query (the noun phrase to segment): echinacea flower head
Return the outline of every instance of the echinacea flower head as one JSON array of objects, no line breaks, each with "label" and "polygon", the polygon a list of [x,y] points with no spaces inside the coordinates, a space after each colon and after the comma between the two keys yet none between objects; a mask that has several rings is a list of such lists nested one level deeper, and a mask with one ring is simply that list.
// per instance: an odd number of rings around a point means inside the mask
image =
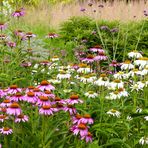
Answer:
[{"label": "echinacea flower head", "polygon": [[28,122],[28,116],[23,114],[18,115],[15,119],[16,124],[17,123],[24,122]]},{"label": "echinacea flower head", "polygon": [[8,37],[4,34],[0,34],[0,39],[2,40],[4,40]]},{"label": "echinacea flower head", "polygon": [[20,87],[19,89],[17,85],[11,85],[7,90],[7,94],[14,94],[18,92],[21,92],[22,90]]},{"label": "echinacea flower head", "polygon": [[9,119],[8,118],[6,115],[2,114],[0,114],[0,122],[4,122],[5,119]]},{"label": "echinacea flower head", "polygon": [[10,115],[18,116],[19,115],[23,112],[22,111],[18,103],[16,102],[14,102],[11,104],[10,105],[7,109],[7,114]]},{"label": "echinacea flower head", "polygon": [[79,123],[89,124],[93,124],[94,122],[94,121],[89,114],[85,114],[79,121]]},{"label": "echinacea flower head", "polygon": [[118,64],[116,60],[113,60],[109,65],[109,66],[116,67],[121,65],[119,62]]},{"label": "echinacea flower head", "polygon": [[140,141],[139,139],[139,144],[143,145],[148,144],[148,137],[141,137]]},{"label": "echinacea flower head", "polygon": [[0,29],[1,31],[6,29],[7,28],[7,24],[2,22],[0,22]]},{"label": "echinacea flower head", "polygon": [[95,98],[99,95],[98,94],[92,91],[89,91],[84,94],[84,95],[89,98]]},{"label": "echinacea flower head", "polygon": [[81,137],[87,135],[88,131],[88,126],[87,128],[86,124],[80,123],[77,125],[76,125],[72,132],[73,132],[75,136],[76,135],[80,134]]},{"label": "echinacea flower head", "polygon": [[92,135],[89,131],[87,134],[82,136],[81,139],[82,140],[84,140],[85,138],[86,143],[91,142],[92,142]]},{"label": "echinacea flower head", "polygon": [[26,33],[25,37],[29,38],[28,39],[36,37],[36,35],[31,32],[27,32],[29,33]]},{"label": "echinacea flower head", "polygon": [[83,103],[83,101],[79,99],[79,96],[77,95],[71,95],[69,99],[65,100],[67,103],[73,105],[74,104]]},{"label": "echinacea flower head", "polygon": [[9,99],[14,102],[22,101],[26,100],[25,99],[22,93],[20,92],[18,92],[12,95],[7,97]]},{"label": "echinacea flower head", "polygon": [[16,47],[16,43],[14,42],[7,42],[7,46],[11,48]]},{"label": "echinacea flower head", "polygon": [[109,84],[111,88],[123,88],[124,87],[124,83],[120,80],[118,79],[116,79]]},{"label": "echinacea flower head", "polygon": [[79,123],[81,122],[79,122],[82,117],[80,114],[76,114],[76,115],[72,117],[72,120],[73,124]]},{"label": "echinacea flower head", "polygon": [[98,55],[94,57],[94,60],[97,61],[107,60],[108,58],[105,54],[105,52],[103,51],[99,51]]},{"label": "echinacea flower head", "polygon": [[41,106],[46,105],[46,106],[51,104],[50,103],[50,102],[48,97],[46,96],[41,96],[37,97],[39,98],[37,101],[37,105]]},{"label": "echinacea flower head", "polygon": [[112,109],[108,111],[107,114],[114,116],[119,118],[121,114],[120,112],[114,109]]},{"label": "echinacea flower head", "polygon": [[94,56],[90,54],[88,55],[87,56],[87,57],[82,59],[81,61],[83,62],[90,63],[94,62]]},{"label": "echinacea flower head", "polygon": [[7,107],[11,104],[11,100],[9,99],[4,99],[2,103],[1,102],[0,107]]},{"label": "echinacea flower head", "polygon": [[24,9],[21,9],[17,10],[14,12],[12,14],[13,17],[18,17],[18,18],[25,15],[25,13]]},{"label": "echinacea flower head", "polygon": [[50,84],[47,80],[44,80],[40,83],[41,84],[36,87],[43,91],[46,90],[50,90],[48,91],[53,90],[56,88]]},{"label": "echinacea flower head", "polygon": [[144,57],[140,58],[134,61],[134,64],[140,67],[139,68],[139,69],[143,69],[147,64],[148,66],[148,58],[147,57]]},{"label": "echinacea flower head", "polygon": [[71,116],[72,115],[76,114],[76,112],[77,112],[75,107],[73,105],[69,104],[65,107],[64,108],[63,110],[66,112],[69,112]]},{"label": "echinacea flower head", "polygon": [[64,71],[62,71],[57,75],[57,79],[61,80],[64,79],[70,79],[71,76],[72,75]]},{"label": "echinacea flower head", "polygon": [[134,68],[134,66],[131,62],[130,60],[127,60],[122,64],[121,69],[124,70],[129,70]]},{"label": "echinacea flower head", "polygon": [[35,104],[37,101],[37,96],[35,96],[35,93],[31,91],[27,92],[27,94],[25,95],[25,99],[23,99],[29,103]]},{"label": "echinacea flower head", "polygon": [[8,135],[13,133],[12,129],[7,127],[2,127],[4,128],[0,128],[0,133],[4,135]]},{"label": "echinacea flower head", "polygon": [[137,59],[142,57],[141,53],[139,53],[139,52],[135,50],[128,53],[128,55],[129,58],[136,58]]},{"label": "echinacea flower head", "polygon": [[50,105],[43,105],[39,110],[39,114],[44,115],[53,115],[53,110]]},{"label": "echinacea flower head", "polygon": [[99,86],[103,86],[107,87],[109,84],[109,79],[106,74],[101,74],[98,80],[95,81],[94,84]]},{"label": "echinacea flower head", "polygon": [[58,34],[52,33],[47,33],[49,34],[45,37],[48,38],[52,38],[50,39],[57,38],[60,36]]}]

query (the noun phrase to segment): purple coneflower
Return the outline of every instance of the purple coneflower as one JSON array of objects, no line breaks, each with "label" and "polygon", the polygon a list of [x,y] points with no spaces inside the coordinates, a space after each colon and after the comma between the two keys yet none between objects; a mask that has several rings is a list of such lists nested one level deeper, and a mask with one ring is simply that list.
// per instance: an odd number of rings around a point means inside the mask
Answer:
[{"label": "purple coneflower", "polygon": [[9,118],[5,115],[1,114],[0,117],[0,122],[4,122],[5,119],[7,119]]},{"label": "purple coneflower", "polygon": [[7,110],[7,114],[17,116],[21,114],[22,112],[22,111],[18,103],[17,102],[13,102],[9,107]]},{"label": "purple coneflower", "polygon": [[11,48],[16,47],[16,43],[14,42],[7,42],[7,46]]},{"label": "purple coneflower", "polygon": [[23,122],[27,122],[28,120],[28,116],[23,114],[18,115],[15,119],[15,122],[18,123]]},{"label": "purple coneflower", "polygon": [[103,51],[99,52],[99,54],[93,59],[96,61],[107,60],[109,58],[105,55],[104,51]]},{"label": "purple coneflower", "polygon": [[43,60],[45,61],[41,61],[40,64],[44,66],[48,66],[52,63],[47,60]]},{"label": "purple coneflower", "polygon": [[81,140],[85,139],[86,143],[91,142],[92,142],[92,135],[89,131],[87,134],[82,136],[81,139]]},{"label": "purple coneflower", "polygon": [[28,39],[36,37],[36,35],[31,32],[29,32],[25,34],[25,37],[29,38]]},{"label": "purple coneflower", "polygon": [[89,114],[85,114],[79,121],[81,123],[88,124],[86,123],[90,124],[93,124],[94,122],[90,115]]},{"label": "purple coneflower", "polygon": [[48,91],[53,90],[55,89],[55,87],[51,85],[48,81],[44,80],[40,83],[41,84],[37,86],[39,87],[36,87],[43,91],[46,90],[50,90]]},{"label": "purple coneflower", "polygon": [[20,101],[24,101],[25,98],[24,97],[22,94],[23,93],[17,92],[17,93],[11,96],[6,97],[12,101],[16,102]]},{"label": "purple coneflower", "polygon": [[100,29],[103,30],[109,30],[109,27],[107,26],[101,26]]},{"label": "purple coneflower", "polygon": [[35,96],[35,93],[30,91],[31,92],[27,92],[27,94],[25,96],[25,101],[27,101],[29,103],[35,104],[37,101],[37,96]]},{"label": "purple coneflower", "polygon": [[45,37],[47,38],[53,38],[51,39],[59,37],[59,35],[54,33],[48,33],[49,34]]},{"label": "purple coneflower", "polygon": [[51,91],[47,90],[44,91],[44,96],[46,96],[50,98],[55,98],[55,97],[54,93],[53,95]]},{"label": "purple coneflower", "polygon": [[92,52],[98,52],[96,53],[100,52],[104,52],[104,51],[100,45],[97,45],[93,47],[88,50]]},{"label": "purple coneflower", "polygon": [[27,93],[31,91],[34,92],[32,91],[36,88],[33,86],[28,86],[26,90],[24,91]]},{"label": "purple coneflower", "polygon": [[17,92],[21,92],[22,90],[20,87],[19,89],[17,85],[11,85],[7,90],[7,94],[16,94]]},{"label": "purple coneflower", "polygon": [[72,131],[74,134],[74,135],[78,135],[80,132],[80,135],[81,137],[87,135],[88,131],[88,126],[87,128],[86,124],[80,123],[77,125],[76,125]]},{"label": "purple coneflower", "polygon": [[[41,96],[45,94],[42,92],[41,91],[39,88],[34,88],[33,91],[35,94],[35,96]],[[31,90],[30,89],[30,91],[31,91]]]},{"label": "purple coneflower", "polygon": [[39,99],[37,101],[37,105],[42,106],[46,106],[50,105],[51,102],[50,102],[48,97],[46,96],[40,96],[38,97]]},{"label": "purple coneflower", "polygon": [[0,105],[0,107],[6,107],[10,106],[11,102],[10,99],[7,99],[3,100],[3,101]]},{"label": "purple coneflower", "polygon": [[67,110],[70,114],[71,115],[77,114],[75,113],[77,112],[75,107],[74,106],[69,104],[69,106],[68,104],[65,108],[64,106],[64,111],[67,112]]},{"label": "purple coneflower", "polygon": [[119,63],[118,64],[116,60],[113,60],[111,64],[110,62],[109,66],[115,67],[120,66],[122,65]]},{"label": "purple coneflower", "polygon": [[71,95],[69,99],[65,100],[67,103],[73,105],[74,104],[83,103],[83,101],[79,99],[79,96],[77,95]]},{"label": "purple coneflower", "polygon": [[22,8],[18,10],[17,10],[14,12],[12,14],[13,17],[18,17],[18,18],[25,15],[25,12],[23,8]]},{"label": "purple coneflower", "polygon": [[39,110],[39,114],[44,115],[53,115],[53,111],[50,105],[43,105]]},{"label": "purple coneflower", "polygon": [[4,128],[0,128],[0,133],[4,135],[8,135],[13,133],[12,129],[11,129],[7,127],[2,127]]},{"label": "purple coneflower", "polygon": [[82,117],[81,115],[77,114],[73,117],[72,116],[72,120],[73,124],[79,123],[81,122],[79,122]]},{"label": "purple coneflower", "polygon": [[94,56],[90,54],[88,55],[87,56],[87,57],[82,59],[82,62],[91,63],[92,63],[96,60],[94,60]]},{"label": "purple coneflower", "polygon": [[24,68],[31,67],[32,63],[30,62],[23,62],[19,65],[22,67],[26,67]]},{"label": "purple coneflower", "polygon": [[7,28],[7,24],[0,22],[0,29],[1,31],[6,29]]}]

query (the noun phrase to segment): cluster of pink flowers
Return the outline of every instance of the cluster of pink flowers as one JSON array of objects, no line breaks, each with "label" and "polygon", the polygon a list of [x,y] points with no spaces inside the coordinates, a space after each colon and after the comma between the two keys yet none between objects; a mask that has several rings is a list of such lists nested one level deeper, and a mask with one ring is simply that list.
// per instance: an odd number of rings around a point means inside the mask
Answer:
[{"label": "cluster of pink flowers", "polygon": [[[52,91],[54,91],[55,87],[45,80],[43,80],[38,86],[34,87],[35,86],[30,86],[27,88],[20,88],[16,85],[12,85],[8,88],[3,90],[1,88],[0,93],[0,98],[3,98],[3,100],[0,104],[0,122],[4,122],[3,123],[11,117],[13,117],[15,123],[26,122],[30,119],[29,118],[28,116],[23,114],[23,111],[21,107],[23,102],[27,102],[27,104],[31,104],[33,106],[38,108],[38,111],[39,115],[49,116],[52,115],[57,112],[61,111],[68,112],[71,117],[73,124],[73,131],[74,135],[78,135],[79,131],[80,133],[82,141],[84,138],[87,142],[91,142],[92,140],[92,135],[88,132],[88,128],[87,124],[93,124],[93,119],[89,116],[91,115],[85,115],[80,119],[76,118],[78,117],[76,107],[75,109],[75,104],[80,104],[84,101],[80,99],[78,95],[74,94],[72,95],[67,99],[61,99],[61,98],[54,95]],[[8,135],[9,134],[13,133],[12,129],[7,127],[4,127],[0,128],[0,133]]]},{"label": "cluster of pink flowers", "polygon": [[72,119],[73,125],[70,130],[71,130],[71,132],[75,135],[80,135],[80,139],[82,140],[84,139],[88,144],[88,142],[92,142],[92,135],[89,131],[88,128],[89,130],[89,126],[87,126],[94,123],[94,122],[90,115],[88,114],[83,115],[85,116],[78,115],[80,114],[75,114],[77,115],[72,116]]}]

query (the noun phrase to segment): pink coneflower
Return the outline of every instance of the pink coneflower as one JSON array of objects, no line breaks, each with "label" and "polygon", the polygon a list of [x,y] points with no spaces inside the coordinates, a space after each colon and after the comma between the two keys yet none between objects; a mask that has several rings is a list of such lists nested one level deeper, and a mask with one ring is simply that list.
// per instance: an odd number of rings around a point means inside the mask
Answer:
[{"label": "pink coneflower", "polygon": [[77,112],[76,109],[73,105],[67,105],[66,108],[65,106],[63,110],[66,112],[68,111],[70,114],[71,115],[77,114],[75,113]]},{"label": "pink coneflower", "polygon": [[27,101],[29,103],[35,104],[37,101],[37,96],[35,96],[35,93],[30,91],[31,92],[27,92],[27,94],[25,96],[25,101]]},{"label": "pink coneflower", "polygon": [[85,124],[89,123],[87,124],[93,124],[94,122],[90,115],[88,114],[86,114],[78,121]]},{"label": "pink coneflower", "polygon": [[51,108],[53,112],[58,112],[60,110],[58,109],[56,104],[52,104],[54,105],[51,105]]},{"label": "pink coneflower", "polygon": [[116,60],[113,60],[111,64],[110,62],[109,66],[115,67],[120,66],[122,65],[119,63],[118,64]]},{"label": "pink coneflower", "polygon": [[54,93],[53,95],[51,91],[47,90],[44,91],[44,96],[46,96],[50,98],[55,98],[55,97]]},{"label": "pink coneflower", "polygon": [[40,64],[44,66],[48,66],[52,63],[47,60],[43,60],[45,61],[41,61]]},{"label": "pink coneflower", "polygon": [[5,114],[7,112],[7,108],[1,107],[0,108],[0,112],[1,112]]},{"label": "pink coneflower", "polygon": [[4,135],[8,135],[13,133],[12,129],[11,129],[7,127],[2,127],[4,128],[0,128],[0,133]]},{"label": "pink coneflower", "polygon": [[24,68],[28,67],[31,67],[32,63],[30,62],[24,62],[19,65],[22,67],[26,67]]},{"label": "pink coneflower", "polygon": [[7,28],[7,24],[0,22],[0,29],[1,31],[6,29]]},{"label": "pink coneflower", "polygon": [[31,91],[33,92],[35,88],[34,86],[28,86],[25,92],[27,93]]},{"label": "pink coneflower", "polygon": [[67,103],[73,105],[74,104],[83,103],[83,101],[79,99],[79,96],[77,95],[71,95],[69,99],[65,100]]},{"label": "pink coneflower", "polygon": [[88,50],[92,52],[98,52],[96,53],[104,51],[100,45],[97,45],[93,47]]},{"label": "pink coneflower", "polygon": [[16,30],[15,29],[14,34],[22,40],[25,40],[26,39],[25,34],[22,30]]},{"label": "pink coneflower", "polygon": [[16,43],[14,42],[7,42],[7,46],[11,48],[16,47]]},{"label": "pink coneflower", "polygon": [[[55,103],[66,104],[65,100],[64,100],[59,97],[55,97]],[[54,105],[54,102],[53,103]]]},{"label": "pink coneflower", "polygon": [[39,88],[34,88],[33,91],[35,94],[35,96],[41,96],[45,94],[42,92],[41,91]]},{"label": "pink coneflower", "polygon": [[28,122],[28,116],[23,114],[18,115],[15,119],[16,124],[17,123],[24,122]]},{"label": "pink coneflower", "polygon": [[79,123],[81,122],[79,122],[82,117],[81,115],[77,114],[73,117],[72,116],[72,120],[73,124]]},{"label": "pink coneflower", "polygon": [[22,90],[20,87],[19,89],[17,85],[11,85],[7,90],[7,94],[14,94],[18,92],[21,92]]},{"label": "pink coneflower", "polygon": [[11,102],[10,99],[7,99],[3,100],[3,101],[0,105],[0,107],[6,107],[10,106]]},{"label": "pink coneflower", "polygon": [[54,90],[55,88],[55,87],[51,85],[48,81],[44,80],[43,80],[37,88],[38,88],[43,91],[46,90]]},{"label": "pink coneflower", "polygon": [[50,105],[43,105],[39,110],[39,114],[44,115],[53,115],[53,111]]},{"label": "pink coneflower", "polygon": [[46,96],[41,96],[37,97],[39,98],[37,102],[37,105],[42,106],[46,106],[50,105],[50,102],[48,97]]},{"label": "pink coneflower", "polygon": [[76,125],[72,132],[75,134],[73,135],[78,135],[80,132],[80,135],[81,137],[87,135],[88,131],[88,128],[85,124],[81,123],[77,125]]},{"label": "pink coneflower", "polygon": [[51,39],[59,37],[59,35],[54,33],[50,33],[45,37],[48,38],[53,38]]},{"label": "pink coneflower", "polygon": [[12,14],[13,17],[18,17],[18,18],[25,15],[25,13],[24,9],[21,9],[17,10],[14,12]]},{"label": "pink coneflower", "polygon": [[27,32],[29,33],[25,33],[27,34],[25,35],[28,39],[36,37],[36,35],[31,32]]},{"label": "pink coneflower", "polygon": [[90,63],[94,62],[94,56],[90,54],[85,58],[82,58],[82,62]]},{"label": "pink coneflower", "polygon": [[7,110],[7,114],[17,116],[21,114],[22,112],[22,111],[18,103],[14,102],[9,106],[9,108]]},{"label": "pink coneflower", "polygon": [[82,136],[81,139],[81,140],[85,139],[86,143],[91,142],[92,142],[92,135],[89,131],[87,134],[87,135]]},{"label": "pink coneflower", "polygon": [[109,58],[105,55],[104,51],[103,51],[99,52],[99,54],[93,59],[96,61],[107,60]]},{"label": "pink coneflower", "polygon": [[11,96],[6,97],[12,101],[16,102],[20,101],[24,101],[25,99],[25,97],[21,94],[23,93],[17,92],[17,93]]},{"label": "pink coneflower", "polygon": [[5,119],[7,119],[9,118],[5,115],[1,114],[0,117],[0,122],[4,122]]}]

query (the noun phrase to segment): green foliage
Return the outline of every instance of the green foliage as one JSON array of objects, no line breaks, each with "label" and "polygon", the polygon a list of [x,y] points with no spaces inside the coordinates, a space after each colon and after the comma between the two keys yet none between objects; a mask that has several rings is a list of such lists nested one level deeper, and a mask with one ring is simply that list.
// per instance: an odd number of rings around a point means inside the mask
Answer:
[{"label": "green foliage", "polygon": [[[144,53],[147,54],[146,49],[147,51],[148,45],[147,39],[148,33],[148,22],[147,20],[138,22],[131,22],[123,23],[116,21],[112,21],[112,22],[100,20],[101,21],[97,21],[99,29],[102,26],[106,26],[110,29],[118,28],[116,29],[120,30],[116,33],[112,33],[108,30],[100,30],[102,38],[106,46],[106,48],[111,56],[112,58],[113,56],[113,48],[117,48],[117,53],[116,58],[120,60],[122,59],[123,55],[123,51],[126,50],[126,52],[131,50],[135,50],[136,47],[138,51],[146,52]],[[67,21],[62,24],[61,25],[60,31],[62,35],[63,40],[66,42],[72,42],[70,41],[77,42],[80,46],[85,38],[87,41],[85,44],[87,48],[89,48],[97,44],[101,44],[103,46],[101,42],[101,40],[97,31],[96,22],[92,19],[88,17],[72,17]]]}]

